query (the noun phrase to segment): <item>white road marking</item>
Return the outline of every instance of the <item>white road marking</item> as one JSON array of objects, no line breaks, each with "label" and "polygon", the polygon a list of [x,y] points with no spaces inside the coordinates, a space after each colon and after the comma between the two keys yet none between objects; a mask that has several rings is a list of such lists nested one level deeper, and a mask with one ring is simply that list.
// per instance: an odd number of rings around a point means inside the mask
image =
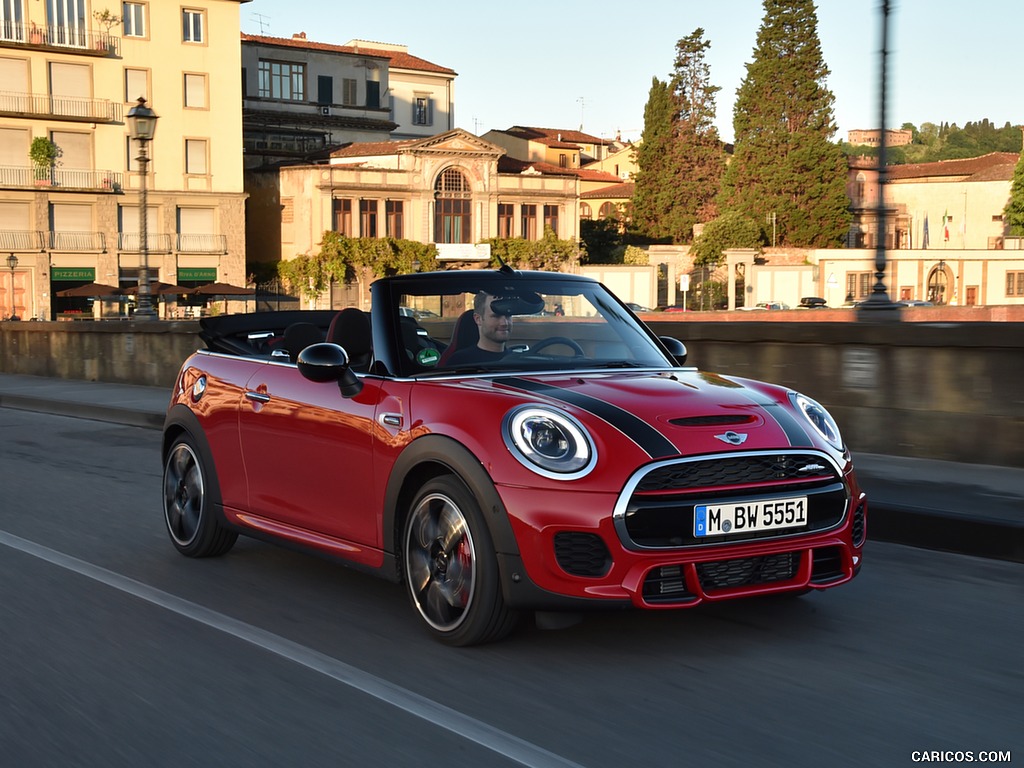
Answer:
[{"label": "white road marking", "polygon": [[146,584],[1,530],[0,544],[73,572],[217,630],[326,676],[529,768],[583,768],[578,764],[517,737],[324,654],[249,624],[234,619]]}]

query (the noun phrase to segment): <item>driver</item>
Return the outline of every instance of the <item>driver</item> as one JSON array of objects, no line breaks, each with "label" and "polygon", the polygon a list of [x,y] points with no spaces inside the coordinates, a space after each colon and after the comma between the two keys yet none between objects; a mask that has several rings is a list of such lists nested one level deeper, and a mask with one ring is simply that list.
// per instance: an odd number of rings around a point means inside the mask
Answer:
[{"label": "driver", "polygon": [[467,364],[495,362],[502,359],[506,353],[506,345],[511,335],[513,323],[511,312],[503,313],[495,312],[492,303],[497,297],[481,290],[474,298],[474,312],[473,316],[479,330],[479,339],[476,345],[463,348],[454,352],[447,362],[454,366]]}]

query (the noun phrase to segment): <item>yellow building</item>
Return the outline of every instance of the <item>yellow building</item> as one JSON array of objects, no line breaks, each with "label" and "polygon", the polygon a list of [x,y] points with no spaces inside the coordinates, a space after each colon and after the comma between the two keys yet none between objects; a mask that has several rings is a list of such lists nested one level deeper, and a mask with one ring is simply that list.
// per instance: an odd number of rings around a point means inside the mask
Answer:
[{"label": "yellow building", "polygon": [[[127,314],[130,302],[126,297],[100,299],[63,297],[58,294],[93,282],[121,290],[136,287],[146,260],[150,279],[190,287],[216,282],[245,284],[244,200],[241,143],[240,5],[249,0],[197,0],[186,5],[158,2],[113,2],[107,0],[4,1],[0,38],[0,254],[18,264],[0,282],[0,314],[27,318],[56,319]],[[140,147],[130,139],[126,116],[141,95],[158,116],[154,138],[147,146],[148,163],[140,163]],[[32,165],[29,148],[48,138],[59,151],[54,165]],[[142,168],[147,167],[147,249],[140,240]],[[174,295],[159,298],[161,316],[179,314],[182,304]]]},{"label": "yellow building", "polygon": [[350,237],[391,237],[436,244],[441,262],[485,262],[490,257],[483,242],[492,238],[541,239],[549,226],[560,239],[577,239],[579,228],[579,180],[575,172],[543,173],[530,164],[505,158],[505,150],[460,128],[423,139],[351,144],[333,151],[326,162],[250,171],[250,227],[259,224],[263,229],[251,229],[254,253],[271,262],[319,251],[324,231],[336,231]]}]

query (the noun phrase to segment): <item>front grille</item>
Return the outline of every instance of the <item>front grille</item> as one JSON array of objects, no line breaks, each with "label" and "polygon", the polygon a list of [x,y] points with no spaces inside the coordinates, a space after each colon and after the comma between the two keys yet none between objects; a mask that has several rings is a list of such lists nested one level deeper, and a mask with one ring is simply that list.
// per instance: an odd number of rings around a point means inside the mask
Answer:
[{"label": "front grille", "polygon": [[686,461],[663,466],[648,473],[636,487],[637,493],[699,489],[792,481],[838,480],[838,475],[831,464],[815,454],[783,453],[741,455]]},{"label": "front grille", "polygon": [[554,536],[555,557],[560,567],[570,575],[586,577],[601,577],[607,573],[611,565],[611,556],[603,540],[598,535],[585,532],[559,532]]},{"label": "front grille", "polygon": [[858,547],[862,546],[865,540],[866,532],[866,505],[862,502],[854,512],[852,530],[852,542],[854,546]]},{"label": "front grille", "polygon": [[839,547],[827,547],[813,550],[811,582],[817,584],[827,583],[838,579],[844,576],[842,552]]},{"label": "front grille", "polygon": [[683,566],[679,565],[657,567],[650,571],[645,579],[643,586],[643,597],[645,602],[659,604],[691,602],[697,598],[686,587],[683,571]]},{"label": "front grille", "polygon": [[[848,491],[833,463],[820,454],[800,450],[796,452],[754,452],[746,454],[729,454],[660,463],[633,479],[616,506],[615,522],[623,544],[629,548],[676,548],[714,545],[798,535],[831,529],[843,523],[849,502]],[[699,504],[714,505],[783,498],[790,496],[806,496],[808,505],[807,523],[799,527],[751,532],[742,531],[714,537],[694,536],[694,509]]]},{"label": "front grille", "polygon": [[696,564],[697,575],[702,589],[706,592],[710,592],[738,587],[765,584],[792,579],[798,567],[800,555],[796,551],[763,556],[703,563]]}]

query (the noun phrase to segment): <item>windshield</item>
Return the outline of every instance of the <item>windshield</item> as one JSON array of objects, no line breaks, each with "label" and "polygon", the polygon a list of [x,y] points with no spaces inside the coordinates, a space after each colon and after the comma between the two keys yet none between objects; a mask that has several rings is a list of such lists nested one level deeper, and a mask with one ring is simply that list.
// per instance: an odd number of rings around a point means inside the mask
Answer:
[{"label": "windshield", "polygon": [[671,365],[648,331],[599,283],[556,276],[542,277],[475,272],[441,279],[403,279],[394,292],[400,339],[399,361],[405,368],[401,375],[446,374],[645,367],[667,368]]}]

